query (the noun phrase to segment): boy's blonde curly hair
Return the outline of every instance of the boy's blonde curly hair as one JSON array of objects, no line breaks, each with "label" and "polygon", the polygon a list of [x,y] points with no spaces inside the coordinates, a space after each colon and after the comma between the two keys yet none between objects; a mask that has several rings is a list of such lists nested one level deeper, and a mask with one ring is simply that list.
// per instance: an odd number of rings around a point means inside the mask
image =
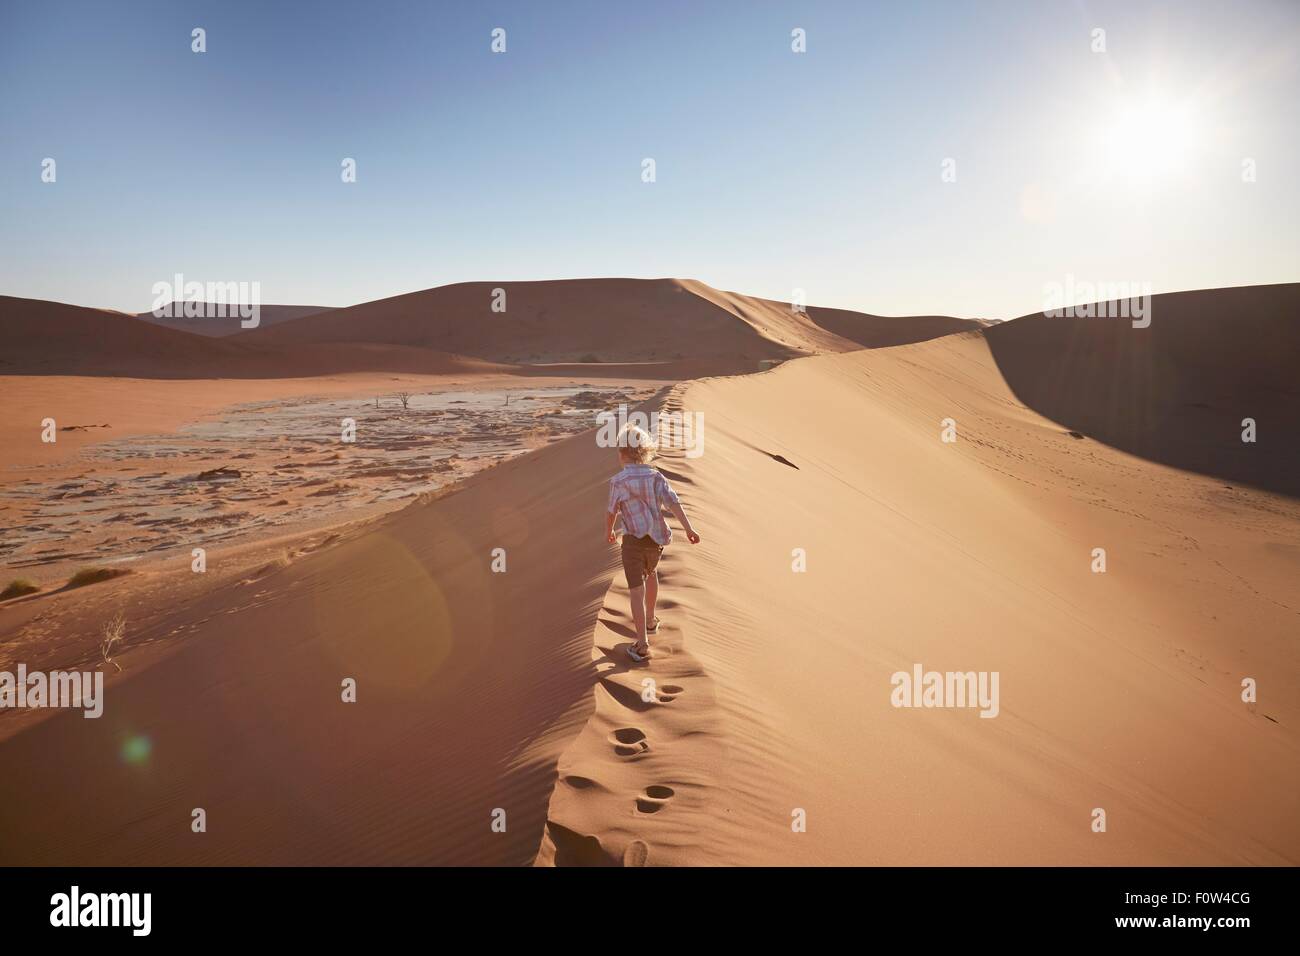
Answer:
[{"label": "boy's blonde curly hair", "polygon": [[640,464],[647,464],[654,458],[657,451],[657,446],[651,435],[643,429],[632,423],[626,423],[617,435],[617,446],[620,451],[620,455],[629,461]]}]

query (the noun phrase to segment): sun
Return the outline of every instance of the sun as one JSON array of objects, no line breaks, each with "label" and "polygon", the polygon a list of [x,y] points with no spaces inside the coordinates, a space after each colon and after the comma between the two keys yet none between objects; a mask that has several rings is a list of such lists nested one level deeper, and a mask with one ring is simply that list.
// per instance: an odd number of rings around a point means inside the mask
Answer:
[{"label": "sun", "polygon": [[1202,144],[1201,124],[1193,103],[1158,94],[1148,94],[1141,97],[1121,100],[1098,117],[1098,161],[1095,165],[1097,176],[1105,182],[1120,181],[1149,188],[1185,176],[1192,169]]}]

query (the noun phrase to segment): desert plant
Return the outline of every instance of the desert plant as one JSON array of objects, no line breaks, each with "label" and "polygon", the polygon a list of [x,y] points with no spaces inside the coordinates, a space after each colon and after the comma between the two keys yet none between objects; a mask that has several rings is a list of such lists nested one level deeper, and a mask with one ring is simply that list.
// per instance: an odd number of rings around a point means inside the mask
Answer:
[{"label": "desert plant", "polygon": [[18,578],[11,581],[0,594],[0,600],[6,600],[32,593],[40,590],[39,586],[27,579]]},{"label": "desert plant", "polygon": [[111,579],[129,573],[125,570],[100,567],[81,568],[70,578],[65,587],[71,589]]},{"label": "desert plant", "polygon": [[395,395],[401,403],[403,410],[407,410],[411,396],[411,393],[405,392],[399,392]]},{"label": "desert plant", "polygon": [[126,622],[123,613],[119,612],[104,625],[101,646],[101,653],[105,664],[113,664],[120,673],[121,668],[111,655],[114,645],[121,641],[124,636]]}]

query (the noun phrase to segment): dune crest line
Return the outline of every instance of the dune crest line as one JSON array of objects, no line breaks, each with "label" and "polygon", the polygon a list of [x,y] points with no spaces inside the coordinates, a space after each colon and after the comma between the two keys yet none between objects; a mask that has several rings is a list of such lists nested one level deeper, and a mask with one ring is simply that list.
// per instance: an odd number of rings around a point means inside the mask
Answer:
[{"label": "dune crest line", "polygon": [[[723,863],[697,839],[700,823],[715,810],[718,781],[724,772],[725,750],[712,679],[688,649],[691,622],[684,591],[698,589],[698,547],[688,558],[684,536],[678,531],[659,564],[661,632],[652,639],[653,658],[647,664],[635,664],[625,653],[635,639],[627,587],[619,571],[615,573],[606,592],[592,637],[594,711],[557,762],[557,777],[535,866],[699,865]],[[655,462],[672,480],[688,509],[691,492],[690,461],[682,450],[665,448]],[[683,411],[680,384],[668,393],[658,411],[664,415]]]}]

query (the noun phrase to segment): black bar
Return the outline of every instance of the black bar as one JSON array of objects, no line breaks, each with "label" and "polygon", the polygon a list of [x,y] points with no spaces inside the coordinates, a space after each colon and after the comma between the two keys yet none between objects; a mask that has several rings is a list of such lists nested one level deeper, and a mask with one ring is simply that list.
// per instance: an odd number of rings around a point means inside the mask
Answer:
[{"label": "black bar", "polygon": [[[839,930],[884,940],[875,934],[906,929],[920,944],[946,939],[976,941],[1129,937],[1139,944],[1211,940],[1228,946],[1252,933],[1279,934],[1292,925],[1297,871],[1287,868],[1093,869],[1083,868],[958,868],[647,870],[618,876],[607,871],[385,868],[369,869],[32,869],[6,869],[0,914],[6,944],[22,939],[83,944],[215,943],[283,939],[302,944],[391,938],[435,932],[445,946],[468,932],[486,943],[510,932],[545,928],[545,942],[578,948],[623,925],[640,933],[662,931],[664,940],[677,939],[702,920],[717,931],[759,936],[777,928]],[[86,896],[128,893],[149,893],[149,934],[136,937],[126,911],[117,927],[51,926],[55,894],[68,896],[75,885],[84,908]]]}]

